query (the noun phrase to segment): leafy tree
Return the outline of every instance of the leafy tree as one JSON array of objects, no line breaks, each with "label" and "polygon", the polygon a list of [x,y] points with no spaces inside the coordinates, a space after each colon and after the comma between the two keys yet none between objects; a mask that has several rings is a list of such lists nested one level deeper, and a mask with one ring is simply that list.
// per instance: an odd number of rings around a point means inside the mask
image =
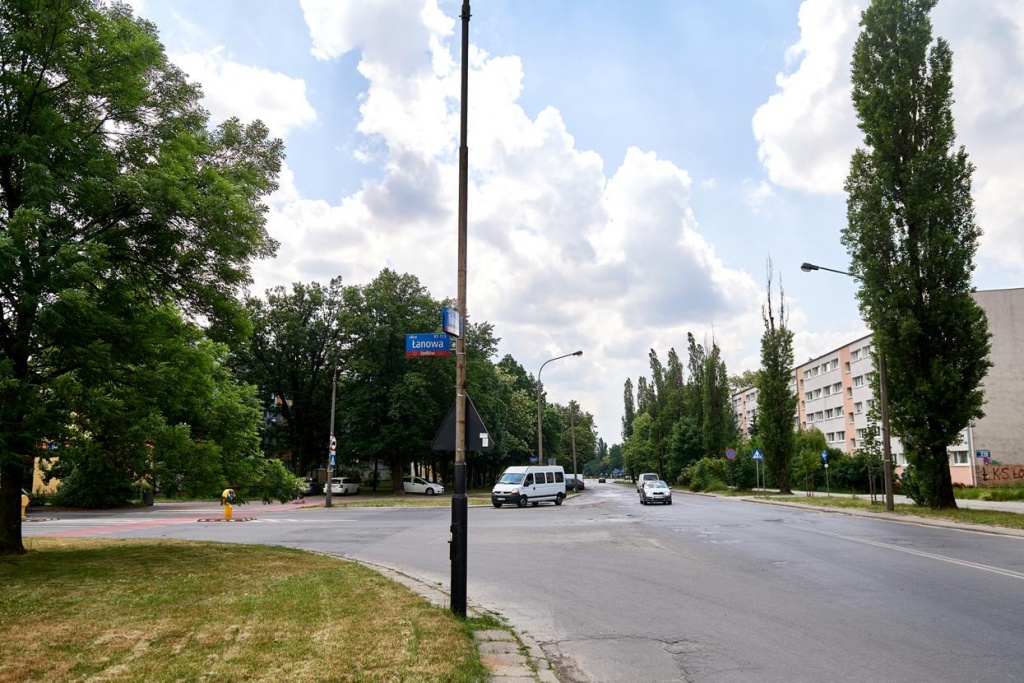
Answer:
[{"label": "leafy tree", "polygon": [[794,438],[794,450],[792,476],[808,493],[816,490],[816,481],[824,482],[824,464],[820,454],[827,449],[827,444],[824,434],[816,426],[806,430],[799,429]]},{"label": "leafy tree", "polygon": [[640,473],[647,471],[657,471],[657,465],[654,451],[650,438],[651,424],[652,420],[649,414],[645,412],[638,415],[634,421],[633,435],[623,444],[622,457],[624,467],[634,478]]},{"label": "leafy tree", "polygon": [[947,450],[971,419],[982,417],[983,394],[980,385],[988,369],[989,335],[985,313],[972,297],[971,278],[980,231],[975,223],[971,189],[973,168],[963,147],[954,150],[956,136],[952,116],[952,52],[944,39],[933,40],[929,15],[937,0],[875,0],[862,15],[862,31],[855,46],[852,71],[853,99],[865,145],[854,153],[846,186],[848,197],[848,223],[842,239],[851,257],[851,273],[860,280],[859,303],[874,332],[874,345],[887,364],[891,423],[903,444],[925,504],[933,508],[955,508]]},{"label": "leafy tree", "polygon": [[[176,304],[188,317],[208,319],[219,336],[238,332],[245,319],[236,295],[250,281],[249,262],[274,255],[275,245],[266,232],[262,197],[274,190],[282,156],[282,142],[270,139],[263,123],[244,125],[235,119],[210,127],[199,89],[168,61],[152,24],[133,17],[128,6],[89,0],[6,0],[0,8],[0,214],[0,554],[23,553],[19,503],[23,464],[44,440],[67,430],[64,382],[74,383],[78,368],[67,361],[86,362],[92,348],[96,364],[113,358],[102,350],[114,345],[124,326],[94,324],[100,320],[120,321],[146,315],[166,304]],[[82,353],[55,353],[76,344]]]},{"label": "leafy tree", "polygon": [[631,379],[627,378],[624,385],[624,413],[622,419],[622,424],[621,435],[623,442],[627,441],[632,433],[634,420],[636,415],[636,411],[633,391],[633,387]]},{"label": "leafy tree", "polygon": [[781,492],[786,494],[791,493],[789,472],[794,442],[793,421],[797,403],[797,397],[792,388],[793,370],[793,333],[787,326],[784,292],[780,291],[780,300],[777,315],[773,309],[771,282],[772,271],[770,261],[768,267],[766,305],[761,308],[765,328],[761,342],[761,367],[757,377],[758,399],[758,434],[763,445],[764,466],[774,477]]},{"label": "leafy tree", "polygon": [[725,363],[721,359],[719,346],[713,342],[710,351],[705,355],[701,400],[703,420],[702,431],[705,456],[719,456],[723,454],[728,443],[735,438],[737,431],[730,401],[730,394]]},{"label": "leafy tree", "polygon": [[454,366],[442,358],[405,358],[405,334],[412,330],[429,331],[440,327],[440,303],[433,300],[415,276],[384,269],[368,286],[344,288],[342,335],[350,341],[341,354],[343,375],[338,378],[338,456],[350,461],[382,459],[390,464],[395,488],[400,487],[403,469],[411,462],[437,461],[438,456],[430,449],[433,437],[445,418],[454,398]]},{"label": "leafy tree", "polygon": [[290,291],[280,286],[267,291],[264,298],[251,297],[245,302],[253,323],[252,336],[236,355],[234,363],[243,378],[258,386],[260,395],[270,414],[265,442],[266,452],[277,457],[289,455],[295,475],[305,476],[314,465],[325,464],[330,425],[329,407],[335,363],[344,341],[340,324],[343,288],[341,278],[334,278],[329,285],[294,283]]}]

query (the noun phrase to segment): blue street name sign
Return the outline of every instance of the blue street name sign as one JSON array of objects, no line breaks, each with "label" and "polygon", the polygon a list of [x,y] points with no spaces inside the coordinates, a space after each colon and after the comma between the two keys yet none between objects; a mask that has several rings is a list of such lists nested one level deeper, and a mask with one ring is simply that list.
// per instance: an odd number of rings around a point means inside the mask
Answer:
[{"label": "blue street name sign", "polygon": [[754,449],[752,456],[754,460],[759,460],[757,461],[763,460],[763,453],[760,449],[756,449],[755,451]]},{"label": "blue street name sign", "polygon": [[444,333],[419,333],[419,334],[406,334],[406,357],[431,356],[447,356],[451,355],[451,350],[450,337]]},{"label": "blue street name sign", "polygon": [[443,316],[442,324],[443,330],[448,334],[457,337],[461,335],[461,316],[455,309],[444,307],[442,311]]}]

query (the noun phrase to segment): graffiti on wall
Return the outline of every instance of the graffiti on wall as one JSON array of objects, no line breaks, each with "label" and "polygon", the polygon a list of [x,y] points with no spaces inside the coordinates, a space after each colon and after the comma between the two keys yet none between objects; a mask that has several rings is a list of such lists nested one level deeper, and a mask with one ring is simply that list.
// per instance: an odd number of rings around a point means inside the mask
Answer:
[{"label": "graffiti on wall", "polygon": [[980,465],[976,466],[977,481],[979,486],[995,486],[1024,485],[1024,465]]}]

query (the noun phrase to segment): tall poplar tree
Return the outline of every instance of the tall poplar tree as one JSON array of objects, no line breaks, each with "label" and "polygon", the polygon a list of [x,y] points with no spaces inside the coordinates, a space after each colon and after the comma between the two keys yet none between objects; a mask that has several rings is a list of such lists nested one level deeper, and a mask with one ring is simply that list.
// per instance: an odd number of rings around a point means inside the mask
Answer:
[{"label": "tall poplar tree", "polygon": [[758,401],[758,432],[761,438],[765,467],[773,473],[782,494],[791,493],[790,478],[790,466],[794,448],[794,416],[797,404],[797,397],[793,389],[793,332],[787,328],[787,316],[783,293],[780,286],[778,318],[773,310],[771,285],[772,271],[769,261],[767,283],[767,300],[762,312],[765,328],[761,343],[761,369],[757,375]]},{"label": "tall poplar tree", "polygon": [[892,430],[902,441],[924,504],[934,508],[955,508],[947,451],[970,420],[982,416],[983,394],[979,386],[988,369],[989,335],[985,314],[972,297],[971,279],[980,230],[975,224],[971,188],[972,166],[963,147],[956,148],[952,112],[952,52],[944,39],[933,40],[929,15],[937,0],[874,0],[863,14],[852,65],[853,100],[864,136],[863,147],[855,151],[846,185],[848,196],[848,223],[842,239],[851,257],[851,273],[860,281],[859,304],[874,333],[874,347],[886,358]]}]

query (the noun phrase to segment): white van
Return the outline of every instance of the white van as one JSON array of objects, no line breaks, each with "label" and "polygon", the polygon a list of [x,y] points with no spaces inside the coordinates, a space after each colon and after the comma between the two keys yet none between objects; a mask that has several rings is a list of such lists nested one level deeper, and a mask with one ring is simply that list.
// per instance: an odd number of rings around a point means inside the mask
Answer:
[{"label": "white van", "polygon": [[524,508],[528,503],[535,506],[545,501],[560,505],[565,497],[565,478],[563,466],[514,466],[506,469],[492,490],[492,504],[498,509],[504,504],[513,504]]}]

